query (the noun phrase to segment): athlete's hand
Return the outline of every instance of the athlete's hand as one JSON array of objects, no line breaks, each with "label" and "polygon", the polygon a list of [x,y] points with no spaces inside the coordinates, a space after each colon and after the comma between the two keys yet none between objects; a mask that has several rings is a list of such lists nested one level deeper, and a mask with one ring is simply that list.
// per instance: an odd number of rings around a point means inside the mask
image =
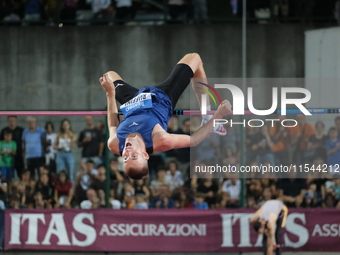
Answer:
[{"label": "athlete's hand", "polygon": [[218,117],[222,117],[231,113],[231,109],[232,107],[229,101],[228,100],[224,100],[221,105],[220,104],[216,112],[218,115]]},{"label": "athlete's hand", "polygon": [[104,76],[99,79],[100,82],[103,88],[107,93],[107,94],[111,96],[115,96],[115,87],[112,81],[111,80],[108,76],[108,74],[104,74]]}]

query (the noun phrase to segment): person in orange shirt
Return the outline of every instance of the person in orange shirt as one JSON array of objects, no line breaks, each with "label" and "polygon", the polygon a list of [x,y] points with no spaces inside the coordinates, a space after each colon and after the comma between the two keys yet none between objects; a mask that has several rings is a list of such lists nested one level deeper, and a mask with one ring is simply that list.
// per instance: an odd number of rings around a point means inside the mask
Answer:
[{"label": "person in orange shirt", "polygon": [[[270,131],[270,135],[272,138],[274,144],[271,148],[274,154],[276,165],[282,165],[287,166],[289,163],[288,144],[290,139],[289,132],[287,127],[284,127],[278,123],[277,125],[273,126],[271,126]],[[280,121],[281,123],[284,119],[285,121],[285,116],[281,115],[276,116]]]},{"label": "person in orange shirt", "polygon": [[314,135],[315,134],[315,130],[312,124],[308,123],[307,124],[306,117],[304,114],[297,114],[296,118],[298,125],[294,127],[290,128],[289,128],[291,140],[291,144],[295,147],[295,150],[293,154],[293,160],[297,165],[304,164],[305,161],[304,156],[310,136]]}]

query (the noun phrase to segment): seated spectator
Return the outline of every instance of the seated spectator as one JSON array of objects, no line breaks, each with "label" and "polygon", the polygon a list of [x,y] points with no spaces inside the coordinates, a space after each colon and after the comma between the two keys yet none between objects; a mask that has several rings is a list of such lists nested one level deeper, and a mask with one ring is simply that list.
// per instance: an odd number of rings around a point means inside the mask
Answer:
[{"label": "seated spectator", "polygon": [[125,172],[119,170],[119,162],[117,158],[112,158],[110,162],[110,178],[111,182],[116,182],[114,183],[123,182],[124,180]]},{"label": "seated spectator", "polygon": [[193,209],[194,207],[193,201],[194,199],[194,195],[192,190],[185,188],[184,190],[183,188],[179,194],[178,200],[177,198],[176,201],[176,208],[181,209]]},{"label": "seated spectator", "polygon": [[264,164],[265,162],[269,162],[271,166],[275,167],[275,162],[273,153],[272,152],[271,147],[274,145],[268,131],[268,126],[264,125],[263,125],[257,135],[253,142],[252,149],[256,156],[256,160],[258,165]]},{"label": "seated spectator", "polygon": [[305,153],[307,148],[307,144],[311,136],[315,134],[315,131],[313,125],[309,123],[307,123],[305,114],[297,114],[296,120],[297,120],[298,125],[294,127],[289,128],[291,140],[291,144],[295,147],[293,154],[293,161],[298,165],[303,165],[305,162]]},{"label": "seated spectator", "polygon": [[313,193],[311,191],[307,191],[303,196],[303,200],[301,204],[301,207],[304,208],[312,208],[316,207],[316,203],[313,201],[315,201]]},{"label": "seated spectator", "polygon": [[175,207],[175,201],[168,196],[169,192],[168,187],[169,186],[162,184],[159,190],[159,195],[153,199],[152,200],[150,204],[150,208],[153,208],[170,209]]},{"label": "seated spectator", "polygon": [[68,177],[66,173],[67,172],[63,170],[59,172],[58,177],[58,181],[55,187],[54,197],[55,203],[56,201],[55,208],[63,207],[67,208],[71,208],[71,202],[73,197],[73,193],[72,184]]},{"label": "seated spectator", "polygon": [[134,183],[134,192],[135,196],[139,195],[144,197],[144,199],[147,203],[149,201],[150,193],[149,188],[145,185],[143,180],[135,180]]},{"label": "seated spectator", "polygon": [[8,194],[11,194],[12,190],[12,180],[14,177],[14,156],[16,155],[17,147],[16,142],[12,140],[12,131],[8,130],[5,130],[4,135],[4,140],[0,142],[0,166],[2,170],[2,178],[6,178],[6,180],[8,187]]},{"label": "seated spectator", "polygon": [[168,186],[169,195],[169,197],[174,188],[174,185],[172,181],[170,180],[166,180],[165,175],[166,177],[166,171],[164,166],[159,166],[158,169],[157,175],[157,179],[153,180],[150,185],[150,188],[152,197],[156,197],[159,196],[160,192],[160,189],[161,185],[165,185]]},{"label": "seated spectator", "polygon": [[324,133],[324,124],[322,121],[318,121],[315,125],[315,129],[316,133],[313,135],[311,135],[308,141],[307,145],[307,149],[305,153],[305,158],[306,162],[311,163],[315,158],[320,157],[326,161],[327,159],[326,145],[327,137]]},{"label": "seated spectator", "polygon": [[209,178],[204,178],[199,184],[196,190],[196,192],[198,192],[204,195],[205,199],[204,200],[209,206],[209,208],[216,208],[218,207],[217,202],[217,193],[219,189],[218,185],[214,179],[210,176],[207,177]]},{"label": "seated spectator", "polygon": [[14,193],[13,193],[10,198],[10,202],[7,206],[8,209],[23,209],[26,207],[21,203],[21,199],[19,195],[20,194]]},{"label": "seated spectator", "polygon": [[231,179],[227,180],[223,183],[222,190],[223,194],[222,196],[221,207],[224,208],[226,207],[231,208],[236,208],[240,207],[240,199],[241,183],[239,179],[235,178],[229,178]]},{"label": "seated spectator", "polygon": [[39,168],[39,176],[44,175],[42,174],[47,174],[49,178],[49,181],[50,187],[51,185],[53,189],[58,181],[58,177],[55,172],[50,171],[49,167],[45,165],[44,165]]},{"label": "seated spectator", "polygon": [[336,204],[336,201],[334,195],[330,194],[332,193],[327,193],[325,197],[324,208],[334,208]]},{"label": "seated spectator", "polygon": [[281,124],[282,121],[286,119],[286,117],[282,115],[278,115],[277,119],[278,118],[280,122],[278,122],[274,125],[270,127],[270,136],[272,137],[273,145],[271,148],[274,154],[275,160],[275,164],[278,165],[282,165],[287,166],[289,163],[288,145],[289,137],[289,132],[287,127],[283,127]]},{"label": "seated spectator", "polygon": [[[322,202],[324,201],[326,192],[325,184],[328,180],[324,174],[325,173],[318,173],[310,172],[310,175],[308,179],[307,178],[307,183],[309,188],[312,192],[317,201],[317,206],[322,206]],[[314,169],[324,169],[323,164],[324,166],[325,162],[321,157],[318,157],[314,159],[313,164]]]},{"label": "seated spectator", "polygon": [[337,177],[333,179],[334,184],[332,185],[331,185],[330,189],[332,190],[332,194],[338,202],[339,200],[340,202],[340,181],[339,177],[340,178],[339,174],[335,174],[337,175],[334,175],[334,177]]},{"label": "seated spectator", "polygon": [[238,160],[237,156],[234,152],[232,147],[227,147],[225,153],[226,151],[225,156],[226,156],[223,160],[223,165],[227,166],[229,165],[236,166],[238,164]]},{"label": "seated spectator", "polygon": [[165,180],[168,182],[172,182],[177,189],[181,188],[183,186],[184,182],[182,173],[178,169],[178,165],[176,161],[170,161],[168,165],[168,169],[166,173]]},{"label": "seated spectator", "polygon": [[134,204],[133,209],[148,209],[149,207],[148,208],[148,203],[146,201],[145,194],[141,193],[136,193],[135,195],[135,199],[136,203]]},{"label": "seated spectator", "polygon": [[96,209],[103,208],[104,206],[100,204],[100,202],[96,191],[92,189],[88,189],[86,193],[87,195],[87,200],[82,201],[80,204],[80,208],[83,209]]},{"label": "seated spectator", "polygon": [[127,209],[132,209],[134,206],[136,202],[135,201],[135,192],[133,187],[130,182],[125,182],[124,185],[124,207],[129,208]]},{"label": "seated spectator", "polygon": [[100,22],[101,21],[106,22],[104,21],[108,22],[109,19],[112,19],[113,12],[113,8],[111,4],[111,0],[86,0],[87,5],[88,4],[91,4],[92,10],[94,16],[93,17],[94,21]]},{"label": "seated spectator", "polygon": [[247,165],[250,165],[256,158],[256,154],[255,152],[257,148],[256,146],[252,146],[256,143],[257,135],[257,133],[254,127],[247,125],[246,128],[246,155]]},{"label": "seated spectator", "polygon": [[5,204],[7,200],[7,183],[5,178],[2,178],[2,171],[0,166],[0,201],[3,201]]},{"label": "seated spectator", "polygon": [[36,191],[33,196],[34,201],[33,206],[33,208],[38,209],[43,209],[48,208],[48,207],[44,200],[43,201],[43,196],[41,192],[40,191]]},{"label": "seated spectator", "polygon": [[90,186],[93,180],[95,175],[97,175],[97,171],[94,167],[94,163],[92,160],[88,160],[85,166],[81,165],[81,169],[77,174],[76,184],[75,187],[76,197],[78,201],[79,204],[84,200],[87,198],[87,192],[86,192]]},{"label": "seated spectator", "polygon": [[25,0],[25,12],[24,20],[30,22],[37,22],[41,20],[41,18],[40,11],[41,13],[40,7],[42,3],[42,0]]},{"label": "seated spectator", "polygon": [[330,170],[330,174],[332,175],[336,174],[335,169],[339,168],[340,162],[340,140],[338,137],[338,133],[335,127],[331,127],[329,131],[329,138],[326,143],[326,148],[328,156],[327,163],[328,166]]},{"label": "seated spectator", "polygon": [[13,192],[18,192],[16,193],[20,195],[21,204],[27,207],[33,206],[33,195],[35,188],[36,182],[32,180],[30,174],[32,173],[28,170],[24,170],[22,174],[21,181],[18,181],[13,184]]},{"label": "seated spectator", "polygon": [[266,187],[263,189],[263,193],[262,195],[259,199],[256,204],[256,208],[260,208],[266,201],[271,200],[273,199],[273,195],[270,187]]},{"label": "seated spectator", "polygon": [[205,195],[199,192],[198,191],[195,195],[195,200],[193,202],[194,208],[197,209],[209,209],[209,207],[207,203],[203,201],[205,200],[204,199]]},{"label": "seated spectator", "polygon": [[307,184],[305,179],[298,178],[294,178],[296,177],[296,173],[292,171],[292,172],[289,173],[289,178],[278,179],[277,186],[278,199],[282,200],[287,206],[288,207],[300,207],[301,204],[303,200],[303,197],[307,190]]},{"label": "seated spectator", "polygon": [[258,208],[258,207],[253,196],[247,196],[247,200],[246,207],[249,208]]},{"label": "seated spectator", "polygon": [[[36,184],[34,193],[35,195],[39,192],[42,197],[42,199],[45,204],[47,208],[52,208],[53,195],[53,188],[50,184],[49,182],[49,178],[47,174],[41,174],[39,180]],[[34,194],[33,196],[34,200],[37,200],[34,198]]]}]

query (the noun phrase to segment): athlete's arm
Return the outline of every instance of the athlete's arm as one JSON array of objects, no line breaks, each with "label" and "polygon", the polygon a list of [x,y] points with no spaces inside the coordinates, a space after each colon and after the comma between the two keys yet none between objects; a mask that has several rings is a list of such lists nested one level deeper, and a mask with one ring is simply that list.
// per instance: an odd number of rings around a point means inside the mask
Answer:
[{"label": "athlete's arm", "polygon": [[205,139],[205,138],[210,132],[214,125],[214,120],[219,119],[220,119],[224,116],[229,114],[231,111],[231,106],[228,100],[224,100],[215,113],[214,116],[191,136],[187,135],[168,134],[164,137],[164,141],[162,142],[164,146],[162,150],[166,150],[182,148],[187,147],[193,147],[199,144],[199,143]]},{"label": "athlete's arm", "polygon": [[249,220],[250,223],[252,224],[256,222],[260,216],[263,210],[261,209],[263,208],[261,208],[257,210],[254,214]]},{"label": "athlete's arm", "polygon": [[118,139],[116,135],[116,131],[119,125],[118,112],[118,110],[115,98],[115,88],[113,83],[111,79],[109,79],[108,74],[103,74],[105,75],[98,80],[100,81],[102,86],[106,92],[107,98],[107,113],[108,127],[110,136],[108,142],[108,146],[111,151],[115,153],[119,154],[119,148]]},{"label": "athlete's arm", "polygon": [[286,221],[288,214],[288,208],[284,205],[282,209],[284,212],[284,214],[281,227],[284,228],[285,228]]}]

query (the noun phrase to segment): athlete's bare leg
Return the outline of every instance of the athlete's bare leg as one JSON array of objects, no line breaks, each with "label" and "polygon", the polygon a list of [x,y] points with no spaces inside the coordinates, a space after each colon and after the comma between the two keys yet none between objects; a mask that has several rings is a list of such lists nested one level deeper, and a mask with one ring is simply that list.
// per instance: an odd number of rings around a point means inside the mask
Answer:
[{"label": "athlete's bare leg", "polygon": [[[194,78],[198,78],[202,81],[200,82],[206,83],[206,74],[203,67],[203,63],[198,53],[191,53],[190,54],[186,54],[178,63],[178,64],[182,63],[186,64],[190,66],[194,73],[193,79]],[[203,94],[207,94],[202,90],[197,88],[197,87],[206,89],[206,86],[203,85],[198,83],[192,83],[193,89],[195,92],[201,109],[202,108],[201,95]],[[209,110],[210,103],[209,98],[207,95],[207,102],[206,106],[207,106]]]}]

